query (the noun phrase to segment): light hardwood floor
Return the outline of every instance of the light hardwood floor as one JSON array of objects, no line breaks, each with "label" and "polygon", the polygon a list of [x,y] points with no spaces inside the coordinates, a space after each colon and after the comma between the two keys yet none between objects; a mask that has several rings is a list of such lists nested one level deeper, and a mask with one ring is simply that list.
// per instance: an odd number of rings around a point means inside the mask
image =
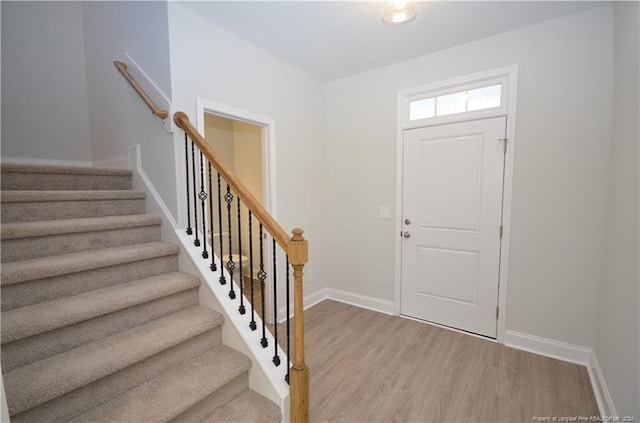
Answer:
[{"label": "light hardwood floor", "polygon": [[305,320],[307,362],[311,370],[310,383],[311,388],[310,417],[312,422],[533,422],[535,417],[587,417],[599,414],[585,367],[506,347],[493,342],[403,318],[391,316],[332,301],[326,300],[307,310]]}]

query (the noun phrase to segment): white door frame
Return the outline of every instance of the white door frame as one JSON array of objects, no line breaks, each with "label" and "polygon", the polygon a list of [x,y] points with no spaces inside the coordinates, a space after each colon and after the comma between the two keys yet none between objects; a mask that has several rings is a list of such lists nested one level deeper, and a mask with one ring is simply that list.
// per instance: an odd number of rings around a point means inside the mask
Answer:
[{"label": "white door frame", "polygon": [[[517,98],[517,80],[518,68],[516,64],[506,67],[496,69],[399,91],[397,95],[396,165],[396,213],[395,274],[394,315],[400,315],[401,307],[402,247],[402,234],[403,162],[403,137],[405,129],[430,126],[492,117],[507,116],[506,134],[508,147],[505,157],[502,216],[503,230],[500,259],[498,302],[499,312],[497,326],[497,342],[504,343],[506,328],[507,300],[507,290],[508,284],[513,177],[515,150],[516,104]],[[412,122],[408,119],[408,105],[410,100],[416,97],[431,94],[439,94],[463,89],[467,86],[494,80],[503,80],[503,103],[500,108],[461,114]]]},{"label": "white door frame", "polygon": [[[262,127],[263,185],[263,204],[268,213],[277,221],[276,192],[276,166],[275,119],[230,107],[226,105],[201,98],[197,98],[196,105],[196,122],[199,133],[205,135],[205,113],[213,114],[234,120],[241,121]],[[273,316],[273,303],[269,300],[274,298],[273,283],[265,283],[265,321],[270,323]],[[265,270],[268,275],[272,275],[272,242],[265,242]]]}]

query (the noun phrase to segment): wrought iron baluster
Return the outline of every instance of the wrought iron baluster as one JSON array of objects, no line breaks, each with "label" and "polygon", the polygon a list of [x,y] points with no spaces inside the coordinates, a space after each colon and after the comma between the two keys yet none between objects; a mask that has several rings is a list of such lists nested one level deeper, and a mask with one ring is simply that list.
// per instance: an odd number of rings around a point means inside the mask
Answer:
[{"label": "wrought iron baluster", "polygon": [[277,264],[276,257],[277,253],[276,242],[275,237],[272,241],[273,263],[272,269],[273,269],[272,275],[273,283],[273,305],[274,327],[274,356],[272,361],[276,367],[280,365],[281,361],[278,352],[278,318],[277,295]]},{"label": "wrought iron baluster", "polygon": [[192,150],[192,177],[193,187],[194,209],[194,231],[195,235],[194,246],[200,246],[200,241],[198,235],[198,221],[197,214],[196,197],[197,199],[196,187],[195,150],[195,144],[192,140],[191,144]]},{"label": "wrought iron baluster", "polygon": [[248,210],[249,228],[249,258],[250,266],[249,273],[250,271],[251,307],[251,317],[250,326],[251,330],[256,331],[257,327],[255,320],[255,312],[254,281],[254,277],[253,270],[254,272],[253,253],[253,243],[252,220],[252,213],[250,209]]},{"label": "wrought iron baluster", "polygon": [[264,293],[266,274],[264,270],[263,239],[263,225],[264,224],[260,223],[259,229],[260,241],[260,268],[258,274],[258,278],[260,282],[261,298],[261,306],[262,328],[262,335],[261,344],[265,349],[268,345],[268,341],[266,337],[265,316],[265,298]]},{"label": "wrought iron baluster", "polygon": [[190,199],[191,191],[190,193],[189,174],[189,165],[188,142],[188,137],[185,132],[185,160],[186,182],[187,204],[187,220],[188,220],[187,224],[186,233],[191,236],[192,232],[191,223],[190,206]]},{"label": "wrought iron baluster", "polygon": [[205,207],[207,196],[205,189],[204,178],[204,159],[203,154],[204,153],[200,152],[200,185],[201,189],[198,197],[201,202],[202,217],[202,221],[203,247],[202,258],[207,259],[208,258],[207,243],[206,218]]},{"label": "wrought iron baluster", "polygon": [[235,299],[236,295],[233,282],[234,270],[236,266],[235,262],[233,261],[232,250],[232,239],[233,235],[232,230],[231,205],[233,199],[233,195],[230,190],[230,187],[227,183],[226,189],[226,193],[224,197],[225,201],[227,204],[228,233],[228,261],[226,265],[228,271],[230,275],[230,289],[228,294],[231,299]]},{"label": "wrought iron baluster", "polygon": [[285,381],[289,384],[290,367],[289,362],[290,364],[290,271],[289,273],[290,267],[289,258],[286,254],[286,330],[287,342],[286,353],[287,369],[287,373],[285,377]]},{"label": "wrought iron baluster", "polygon": [[224,272],[224,263],[223,252],[223,236],[222,238],[223,231],[222,218],[222,214],[221,183],[221,179],[220,174],[221,173],[217,172],[217,186],[218,208],[218,213],[219,231],[220,259],[222,269],[220,273],[219,282],[222,286],[226,284],[226,278]]},{"label": "wrought iron baluster", "polygon": [[213,236],[214,232],[213,202],[213,196],[212,181],[211,172],[212,168],[210,162],[208,162],[208,174],[209,196],[209,211],[210,231],[210,235],[209,239],[211,246],[211,262],[210,267],[211,271],[216,271],[217,267],[215,261],[215,244]]},{"label": "wrought iron baluster", "polygon": [[240,303],[239,309],[239,313],[243,316],[246,312],[244,301],[243,289],[244,283],[243,276],[242,247],[242,233],[241,214],[241,210],[240,197],[236,195],[237,199],[237,217],[238,239],[238,244],[239,276]]}]

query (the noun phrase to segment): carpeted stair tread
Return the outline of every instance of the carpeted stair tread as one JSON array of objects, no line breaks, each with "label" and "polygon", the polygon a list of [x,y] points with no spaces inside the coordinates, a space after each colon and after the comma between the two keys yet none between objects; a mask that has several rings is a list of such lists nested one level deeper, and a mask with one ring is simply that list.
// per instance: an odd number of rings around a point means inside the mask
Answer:
[{"label": "carpeted stair tread", "polygon": [[2,190],[113,190],[118,189],[127,190],[131,189],[132,170],[85,167],[76,167],[41,165],[25,164],[10,164],[2,163],[0,167],[2,175],[0,182]]},{"label": "carpeted stair tread", "polygon": [[146,198],[146,194],[142,191],[130,190],[60,190],[34,191],[16,190],[14,191],[1,191],[0,196],[2,203],[15,202],[37,202],[70,201],[85,201],[106,200],[129,199],[142,199]]},{"label": "carpeted stair tread", "polygon": [[128,245],[59,255],[12,262],[3,263],[0,278],[2,286],[15,284],[34,280],[64,275],[121,264],[129,263],[152,258],[178,254],[180,250],[176,245],[159,241]]},{"label": "carpeted stair tread", "polygon": [[197,287],[200,283],[199,278],[183,273],[175,272],[130,282],[77,295],[32,305],[1,313],[1,328],[0,339],[3,344],[43,333],[141,304],[166,296]]},{"label": "carpeted stair tread", "polygon": [[95,167],[73,166],[62,166],[50,165],[32,164],[10,163],[2,163],[0,166],[0,171],[4,173],[26,173],[49,174],[55,174],[88,175],[115,176],[131,176],[133,171],[126,169],[102,168]]},{"label": "carpeted stair tread", "polygon": [[27,222],[6,223],[0,228],[0,232],[2,240],[7,240],[45,236],[91,232],[107,231],[108,230],[160,225],[162,221],[160,217],[143,214],[136,215],[112,216],[54,220]]},{"label": "carpeted stair tread", "polygon": [[144,214],[146,194],[142,191],[124,190],[77,190],[41,191],[15,190],[17,191],[4,191],[0,193],[2,219],[3,223],[69,219],[104,216]]},{"label": "carpeted stair tread", "polygon": [[248,389],[242,394],[227,403],[207,418],[205,422],[228,423],[246,422],[259,423],[278,423],[282,421],[282,417],[278,406],[268,399],[254,391]]},{"label": "carpeted stair tread", "polygon": [[[78,423],[99,422],[165,422],[170,420],[215,392],[247,371],[251,365],[250,360],[242,354],[223,345],[219,345],[204,353],[170,370],[71,420]],[[243,418],[236,421],[247,422],[252,420]]]},{"label": "carpeted stair tread", "polygon": [[163,318],[158,319],[137,327],[50,357],[14,370],[4,375],[4,381],[10,415],[17,414],[64,394],[107,376],[217,327],[223,323],[223,316],[199,305]]}]

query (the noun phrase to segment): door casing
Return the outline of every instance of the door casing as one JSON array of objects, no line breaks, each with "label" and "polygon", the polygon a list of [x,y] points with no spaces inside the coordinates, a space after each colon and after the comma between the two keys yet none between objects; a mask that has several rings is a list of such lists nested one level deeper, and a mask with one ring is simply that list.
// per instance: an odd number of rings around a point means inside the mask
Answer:
[{"label": "door casing", "polygon": [[[403,212],[402,208],[403,192],[403,136],[406,129],[431,126],[477,119],[503,116],[507,118],[506,136],[507,140],[507,150],[505,157],[502,215],[503,233],[500,260],[498,304],[499,309],[496,342],[504,343],[506,328],[508,276],[509,272],[511,213],[515,149],[516,145],[515,135],[516,121],[517,85],[518,68],[516,64],[505,67],[402,90],[397,93],[396,157],[396,197],[395,266],[394,315],[400,315],[402,268],[402,227]],[[471,115],[463,113],[442,118],[429,122],[428,120],[415,123],[409,122],[407,105],[410,98],[433,92],[439,92],[480,82],[494,80],[503,80],[507,89],[505,97],[506,104],[495,110],[491,109]]]}]

